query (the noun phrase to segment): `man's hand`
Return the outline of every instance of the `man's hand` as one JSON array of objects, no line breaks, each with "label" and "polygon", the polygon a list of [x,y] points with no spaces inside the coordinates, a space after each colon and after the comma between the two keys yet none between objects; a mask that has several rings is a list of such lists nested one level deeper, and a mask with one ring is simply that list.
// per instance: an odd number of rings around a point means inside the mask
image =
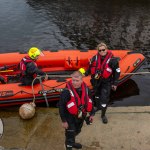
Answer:
[{"label": "man's hand", "polygon": [[90,116],[89,119],[90,122],[92,123],[94,119],[94,116]]},{"label": "man's hand", "polygon": [[68,129],[69,126],[67,122],[62,122],[62,127],[66,129]]},{"label": "man's hand", "polygon": [[112,87],[111,87],[113,91],[116,91],[117,87],[116,85],[112,85]]},{"label": "man's hand", "polygon": [[85,70],[84,76],[88,76],[88,72],[86,71]]},{"label": "man's hand", "polygon": [[48,80],[48,75],[46,73],[45,78],[44,80]]},{"label": "man's hand", "polygon": [[93,119],[93,116],[89,116],[85,118],[85,121],[87,125],[91,125],[93,121],[94,117]]}]

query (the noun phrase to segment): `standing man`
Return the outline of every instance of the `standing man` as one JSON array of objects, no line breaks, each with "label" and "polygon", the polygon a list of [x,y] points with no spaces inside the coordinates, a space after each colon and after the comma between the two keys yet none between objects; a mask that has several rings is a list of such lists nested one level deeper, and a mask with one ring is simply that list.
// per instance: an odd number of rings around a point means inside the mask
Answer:
[{"label": "standing man", "polygon": [[[76,135],[78,135],[81,131],[81,129],[83,125],[84,120],[87,120],[88,117],[88,122],[92,122],[94,114],[93,103],[91,99],[91,94],[89,89],[85,83],[83,81],[83,76],[81,72],[79,71],[75,71],[71,76],[72,78],[73,79],[66,83],[66,88],[61,94],[59,105],[59,109],[60,115],[62,122],[62,127],[65,128],[65,135],[66,139],[65,142],[65,146],[66,150],[72,150],[72,148],[81,149],[82,147],[83,146],[79,143],[76,143],[75,140]],[[87,117],[87,113],[89,112],[89,116]]]},{"label": "standing man", "polygon": [[[21,73],[20,77],[20,81],[23,83],[20,85],[31,85],[33,80],[37,75],[44,76],[45,76],[45,80],[49,79],[48,78],[47,74],[42,71],[39,69],[38,68],[36,62],[38,60],[39,56],[43,54],[37,47],[34,47],[30,48],[28,52],[28,56],[26,56],[21,60],[20,65],[19,63]],[[40,83],[39,82],[39,80],[35,80],[34,84]]]},{"label": "standing man", "polygon": [[113,57],[113,55],[111,51],[107,49],[107,45],[104,43],[100,43],[97,47],[98,53],[94,56],[92,58],[90,62],[88,70],[85,73],[86,77],[89,74],[91,74],[91,82],[93,86],[95,94],[95,98],[97,110],[101,109],[101,116],[102,122],[106,124],[108,121],[106,115],[105,115],[107,107],[109,100],[110,93],[111,89],[115,91],[117,88],[118,80],[120,76],[120,71],[119,64],[117,59]]}]

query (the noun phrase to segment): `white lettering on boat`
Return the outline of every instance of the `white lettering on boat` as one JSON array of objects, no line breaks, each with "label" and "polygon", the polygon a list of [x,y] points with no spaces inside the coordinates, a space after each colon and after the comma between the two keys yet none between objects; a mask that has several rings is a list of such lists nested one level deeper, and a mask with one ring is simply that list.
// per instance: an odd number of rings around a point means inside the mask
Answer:
[{"label": "white lettering on boat", "polygon": [[0,91],[0,97],[4,97],[13,96],[14,95],[12,90],[8,91]]}]

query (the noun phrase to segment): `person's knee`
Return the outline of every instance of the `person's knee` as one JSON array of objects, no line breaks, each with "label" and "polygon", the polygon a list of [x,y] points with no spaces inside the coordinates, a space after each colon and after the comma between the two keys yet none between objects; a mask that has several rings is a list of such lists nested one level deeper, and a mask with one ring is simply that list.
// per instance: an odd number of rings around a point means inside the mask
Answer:
[{"label": "person's knee", "polygon": [[104,103],[102,104],[101,105],[102,108],[106,108],[107,106],[108,105]]},{"label": "person's knee", "polygon": [[106,103],[102,103],[100,104],[100,108],[102,111],[106,111],[107,107],[107,104]]},{"label": "person's knee", "polygon": [[95,101],[97,109],[98,108],[100,108],[100,96],[95,96]]}]

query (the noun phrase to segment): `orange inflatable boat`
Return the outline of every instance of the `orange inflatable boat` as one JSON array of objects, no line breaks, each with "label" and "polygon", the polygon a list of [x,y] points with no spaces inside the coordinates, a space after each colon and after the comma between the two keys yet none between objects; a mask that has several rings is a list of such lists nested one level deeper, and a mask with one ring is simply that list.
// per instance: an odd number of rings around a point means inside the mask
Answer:
[{"label": "orange inflatable boat", "polygon": [[[32,101],[34,96],[35,96],[36,102],[38,103],[42,102],[46,102],[47,106],[50,101],[58,100],[59,98],[60,91],[65,87],[65,82],[70,79],[68,77],[64,77],[62,76],[68,74],[72,71],[77,70],[82,67],[86,69],[87,69],[89,61],[90,58],[98,52],[95,50],[82,51],[78,50],[60,50],[58,51],[43,51],[43,52],[45,56],[40,58],[37,62],[38,66],[44,71],[48,73],[49,75],[56,74],[55,77],[50,80],[46,81],[45,80],[42,84],[34,85],[33,87],[29,86],[19,86],[19,83],[14,83],[0,84],[0,107],[11,105],[16,105]],[[145,61],[145,57],[142,54],[133,52],[129,50],[112,50],[113,53],[115,57],[119,58],[119,64],[121,71],[121,75],[119,79],[119,84],[121,84],[131,77],[132,73],[137,71],[143,63]],[[4,76],[15,76],[19,74],[18,65],[20,61],[26,54],[14,53],[3,53],[5,54],[0,54],[0,74]],[[84,80],[90,88],[91,89],[93,88],[92,87],[90,83],[90,76],[86,77],[84,77]],[[59,76],[59,78],[56,77]]]}]

